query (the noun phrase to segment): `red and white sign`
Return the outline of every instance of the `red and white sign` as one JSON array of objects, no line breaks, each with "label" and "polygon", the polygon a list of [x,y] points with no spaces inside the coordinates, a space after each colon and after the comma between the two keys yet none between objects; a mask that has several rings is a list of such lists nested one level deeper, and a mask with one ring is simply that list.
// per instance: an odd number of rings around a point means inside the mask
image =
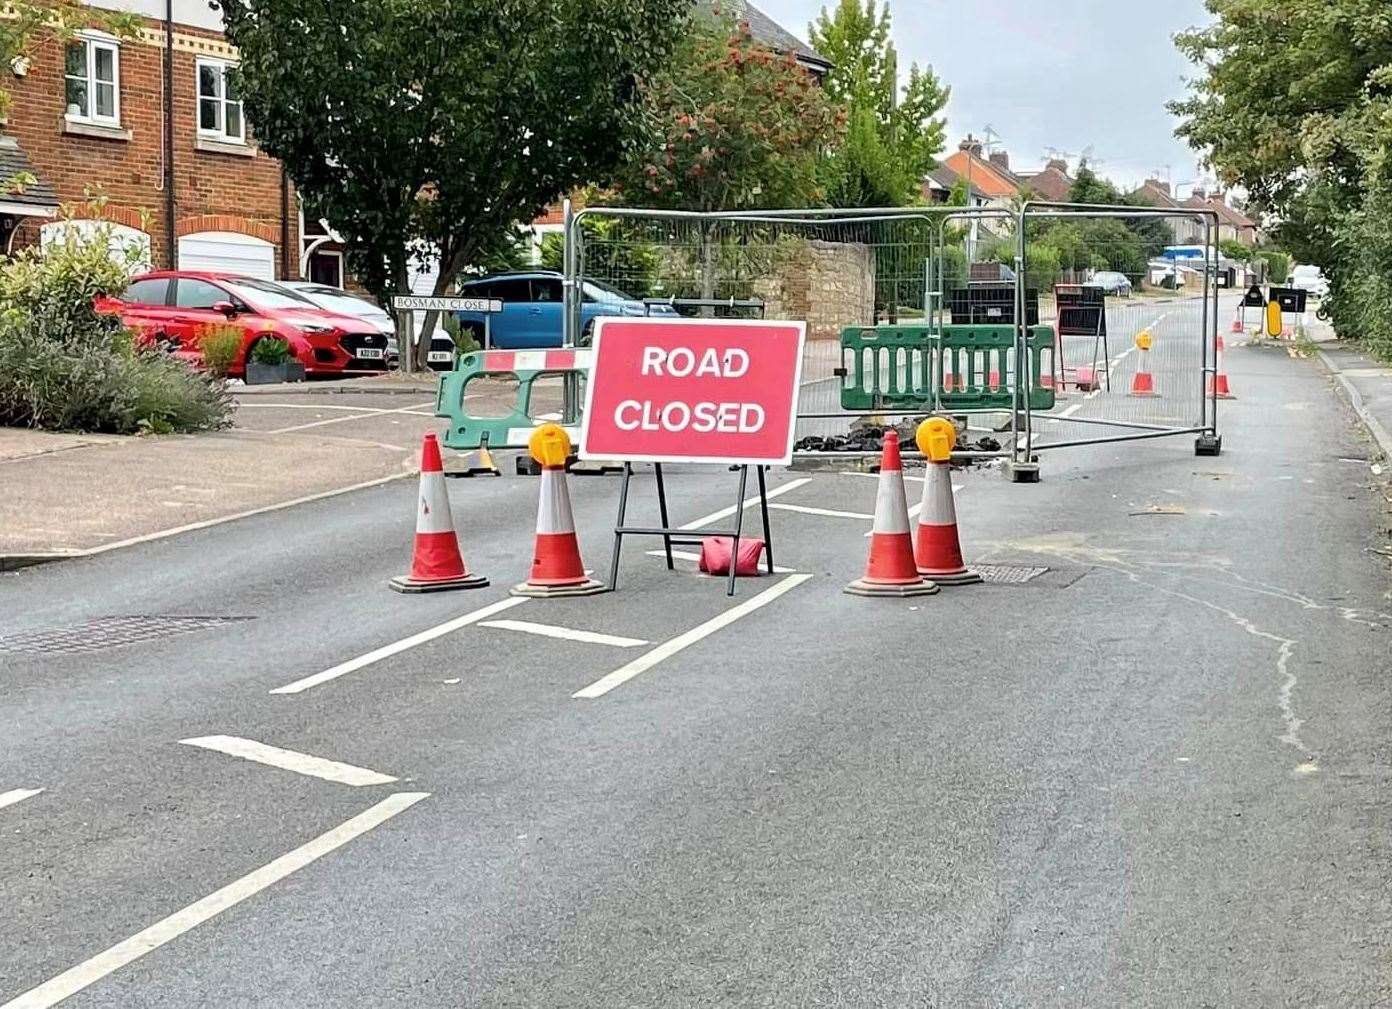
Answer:
[{"label": "red and white sign", "polygon": [[762,320],[627,319],[615,317],[595,322],[592,368],[588,380],[579,451],[580,458],[779,465],[790,465],[806,323]]}]

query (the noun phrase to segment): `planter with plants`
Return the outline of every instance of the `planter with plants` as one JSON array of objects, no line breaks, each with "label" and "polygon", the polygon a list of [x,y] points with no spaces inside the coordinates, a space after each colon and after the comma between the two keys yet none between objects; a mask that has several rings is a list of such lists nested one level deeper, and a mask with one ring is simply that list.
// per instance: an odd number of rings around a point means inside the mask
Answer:
[{"label": "planter with plants", "polygon": [[292,357],[288,341],[278,337],[264,337],[253,343],[246,365],[245,380],[248,385],[281,383],[303,381],[305,377],[304,365]]}]

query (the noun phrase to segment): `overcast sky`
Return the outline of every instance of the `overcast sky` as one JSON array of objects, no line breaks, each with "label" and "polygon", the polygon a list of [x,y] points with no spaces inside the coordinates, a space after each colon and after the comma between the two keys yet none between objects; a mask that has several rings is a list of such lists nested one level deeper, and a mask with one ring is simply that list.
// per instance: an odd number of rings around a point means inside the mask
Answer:
[{"label": "overcast sky", "polygon": [[[1042,166],[1048,146],[1076,154],[1092,146],[1101,173],[1130,186],[1168,165],[1174,182],[1189,183],[1198,175],[1194,153],[1172,135],[1175,124],[1163,104],[1183,94],[1183,79],[1191,70],[1170,41],[1174,32],[1209,21],[1201,0],[1163,0],[1154,4],[1128,0],[890,0],[894,35],[902,69],[911,61],[928,64],[953,90],[947,109],[949,154],[968,129],[979,136],[988,123],[1001,137],[1015,169]],[[802,39],[825,0],[753,0],[755,4]]]}]

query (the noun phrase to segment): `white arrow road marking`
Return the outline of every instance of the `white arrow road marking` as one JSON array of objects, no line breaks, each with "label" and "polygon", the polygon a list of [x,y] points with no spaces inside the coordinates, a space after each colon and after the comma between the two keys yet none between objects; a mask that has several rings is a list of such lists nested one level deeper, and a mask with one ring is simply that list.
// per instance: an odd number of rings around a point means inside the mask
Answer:
[{"label": "white arrow road marking", "polygon": [[152,951],[164,945],[385,822],[425,798],[429,793],[395,793],[337,827],[156,923],[4,1004],[0,1009],[48,1009]]},{"label": "white arrow road marking", "polygon": [[37,795],[43,792],[43,788],[36,789],[16,789],[0,793],[0,808],[10,806]]},{"label": "white arrow road marking", "polygon": [[323,671],[271,690],[270,694],[296,694],[360,669],[394,655],[432,640],[526,602],[525,598],[509,597],[466,614]]},{"label": "white arrow road marking", "polygon": [[221,735],[181,739],[182,744],[208,749],[267,765],[322,779],[356,787],[385,784],[397,781],[394,777],[356,766],[269,745],[245,738]]},{"label": "white arrow road marking", "polygon": [[552,638],[624,647],[634,647],[650,643],[645,640],[564,627],[518,620],[505,619],[481,622],[479,626],[510,630]]},{"label": "white arrow road marking", "polygon": [[572,695],[576,699],[593,699],[598,698],[688,647],[771,602],[811,578],[812,574],[792,574],[762,592],[688,631],[659,645],[631,662]]}]

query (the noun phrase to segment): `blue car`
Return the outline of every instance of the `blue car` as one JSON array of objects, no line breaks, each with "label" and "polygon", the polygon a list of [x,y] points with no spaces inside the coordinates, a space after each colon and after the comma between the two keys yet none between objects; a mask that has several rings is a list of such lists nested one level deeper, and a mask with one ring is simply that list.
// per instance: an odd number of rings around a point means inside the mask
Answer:
[{"label": "blue car", "polygon": [[[537,270],[497,274],[458,284],[458,296],[496,299],[503,302],[502,312],[493,314],[490,323],[491,347],[501,349],[560,348],[563,340],[563,275],[555,271]],[[596,281],[584,280],[582,284],[581,328],[580,341],[582,345],[589,342],[595,319],[603,316],[674,317],[678,314],[666,304],[649,306],[623,292]],[[460,311],[457,315],[464,329],[470,330],[481,346],[484,341],[484,314]]]}]

